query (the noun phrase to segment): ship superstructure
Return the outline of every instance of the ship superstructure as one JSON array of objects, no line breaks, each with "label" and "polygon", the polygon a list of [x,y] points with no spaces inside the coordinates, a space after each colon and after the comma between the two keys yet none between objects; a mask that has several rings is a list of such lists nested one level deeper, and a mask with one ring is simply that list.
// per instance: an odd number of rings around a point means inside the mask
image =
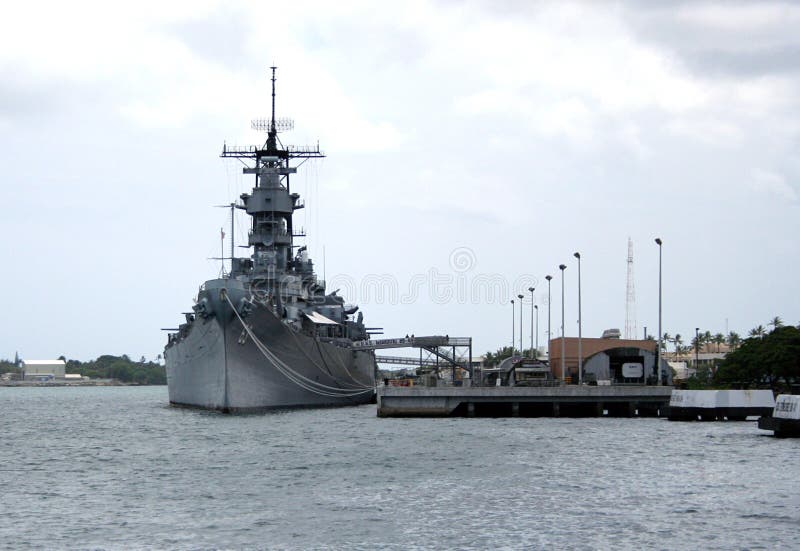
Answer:
[{"label": "ship superstructure", "polygon": [[253,251],[249,258],[235,258],[231,242],[231,272],[204,283],[200,288],[193,310],[176,332],[170,333],[165,351],[170,403],[232,411],[286,407],[359,404],[373,400],[376,365],[373,351],[352,349],[353,342],[370,338],[357,306],[346,305],[336,291],[327,293],[324,281],[318,279],[306,246],[295,246],[294,212],[304,207],[299,194],[291,192],[290,177],[297,172],[296,162],[324,156],[318,147],[282,146],[277,132],[292,128],[291,120],[275,118],[275,67],[272,67],[272,118],[253,120],[253,129],[266,131],[267,139],[263,146],[237,147],[224,146],[221,157],[240,159],[245,165],[244,174],[253,175],[255,182],[251,192],[242,194],[236,207],[245,211],[252,218],[247,245]]}]

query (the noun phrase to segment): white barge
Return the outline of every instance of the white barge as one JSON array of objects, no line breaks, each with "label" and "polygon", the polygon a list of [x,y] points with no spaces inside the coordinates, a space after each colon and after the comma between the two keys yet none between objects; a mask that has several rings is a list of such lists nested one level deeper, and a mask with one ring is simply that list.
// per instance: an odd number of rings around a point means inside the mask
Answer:
[{"label": "white barge", "polygon": [[760,429],[773,431],[775,437],[800,437],[800,395],[792,395],[784,394],[777,397],[773,412],[769,415],[762,416],[758,422],[758,428]]},{"label": "white barge", "polygon": [[743,421],[749,416],[761,416],[770,415],[775,405],[775,401],[772,391],[768,390],[673,390],[670,399],[668,418],[672,420],[687,421],[701,420],[706,421]]}]

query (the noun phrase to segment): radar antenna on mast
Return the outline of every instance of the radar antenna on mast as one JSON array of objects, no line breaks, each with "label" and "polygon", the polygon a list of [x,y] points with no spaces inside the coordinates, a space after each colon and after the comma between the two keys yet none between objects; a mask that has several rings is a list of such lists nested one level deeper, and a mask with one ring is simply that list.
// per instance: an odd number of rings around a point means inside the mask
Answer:
[{"label": "radar antenna on mast", "polygon": [[274,126],[277,132],[284,132],[293,130],[294,126],[294,120],[282,117],[275,120],[267,118],[251,119],[251,128],[256,131],[269,132]]},{"label": "radar antenna on mast", "polygon": [[251,128],[254,130],[268,132],[273,138],[275,133],[288,131],[294,129],[294,121],[289,118],[283,118],[277,119],[275,113],[275,107],[276,95],[275,91],[276,75],[275,77],[277,66],[271,66],[272,74],[271,80],[272,84],[272,109],[271,118],[262,118],[251,120]]},{"label": "radar antenna on mast", "polygon": [[[279,144],[276,133],[292,130],[295,122],[289,118],[276,118],[276,66],[270,67],[272,73],[271,80],[272,86],[271,117],[258,118],[251,121],[251,126],[254,130],[267,132],[267,142],[262,146],[231,146],[225,143],[220,157],[228,158],[249,159],[257,162],[264,158],[278,158],[283,163],[291,159],[301,159],[322,158],[326,156],[319,150],[319,144],[311,146],[296,146]],[[258,168],[251,167],[244,169],[250,173]]]}]

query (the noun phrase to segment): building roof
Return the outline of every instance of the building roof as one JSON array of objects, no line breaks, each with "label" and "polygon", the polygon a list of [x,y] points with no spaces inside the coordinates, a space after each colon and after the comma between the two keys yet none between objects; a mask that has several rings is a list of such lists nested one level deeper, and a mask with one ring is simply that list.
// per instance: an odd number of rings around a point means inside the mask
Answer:
[{"label": "building roof", "polygon": [[23,365],[66,365],[65,360],[56,359],[54,360],[23,360]]}]

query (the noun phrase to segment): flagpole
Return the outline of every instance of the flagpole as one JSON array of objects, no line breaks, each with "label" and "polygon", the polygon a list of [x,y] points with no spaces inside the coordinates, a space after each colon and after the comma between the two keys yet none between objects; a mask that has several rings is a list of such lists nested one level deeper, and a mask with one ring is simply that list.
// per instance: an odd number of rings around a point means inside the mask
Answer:
[{"label": "flagpole", "polygon": [[224,267],[224,240],[225,236],[224,231],[221,227],[220,229],[221,239],[221,254],[220,258],[221,262],[221,275],[223,278],[225,274]]}]

